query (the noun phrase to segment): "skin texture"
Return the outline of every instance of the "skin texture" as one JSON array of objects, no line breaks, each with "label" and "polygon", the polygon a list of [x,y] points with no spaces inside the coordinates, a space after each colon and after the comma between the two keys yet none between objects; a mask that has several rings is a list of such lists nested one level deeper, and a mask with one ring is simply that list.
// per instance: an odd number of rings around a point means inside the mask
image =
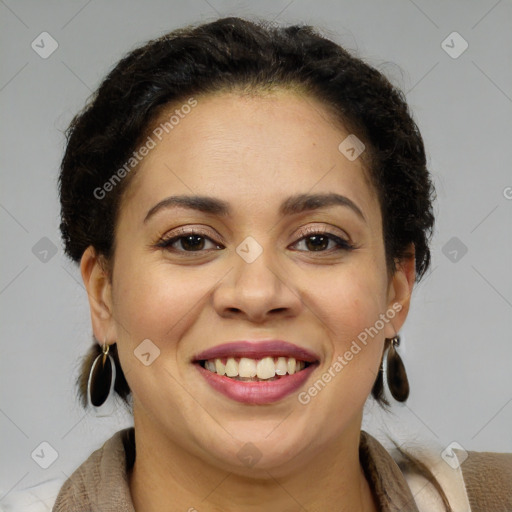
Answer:
[{"label": "skin texture", "polygon": [[[365,176],[362,157],[350,162],[337,148],[349,133],[333,122],[321,103],[288,90],[258,95],[223,93],[199,97],[197,106],[143,159],[125,195],[117,226],[112,281],[91,246],[82,256],[81,271],[89,296],[93,329],[97,339],[118,345],[120,361],[133,394],[137,457],[129,482],[136,510],[264,511],[327,510],[376,510],[357,455],[363,408],[378,372],[385,337],[393,337],[405,322],[414,280],[414,259],[401,262],[394,276],[388,280],[378,198]],[[216,392],[204,381],[191,361],[194,354],[227,341],[283,339],[318,353],[320,364],[300,391],[306,390],[346,352],[359,334],[378,320],[393,304],[400,304],[402,310],[306,405],[299,403],[296,392],[275,403],[264,405],[240,404]],[[279,205],[292,194],[333,192],[347,196],[363,211],[365,221],[347,207],[337,205],[283,217],[279,213]],[[212,196],[228,202],[233,212],[225,218],[180,207],[161,210],[144,223],[147,211],[164,198],[176,194]],[[185,252],[179,240],[173,250],[154,247],[163,236],[170,238],[183,225],[207,237],[203,251]],[[354,250],[337,250],[334,240],[322,251],[314,251],[303,229],[321,228],[354,244]],[[235,250],[248,235],[254,238],[264,251],[253,263],[246,263]],[[144,339],[149,339],[160,349],[160,356],[147,367],[132,353]],[[255,466],[249,468],[236,455],[250,441],[262,456]]]}]

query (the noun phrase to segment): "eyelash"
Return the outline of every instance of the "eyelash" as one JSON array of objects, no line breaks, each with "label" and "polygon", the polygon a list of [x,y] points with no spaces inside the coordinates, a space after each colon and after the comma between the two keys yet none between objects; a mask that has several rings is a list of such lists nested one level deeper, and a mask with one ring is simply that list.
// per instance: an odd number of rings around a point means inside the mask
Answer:
[{"label": "eyelash", "polygon": [[[179,253],[201,253],[207,249],[201,249],[197,251],[177,250],[171,247],[177,242],[189,236],[198,236],[214,243],[218,247],[222,245],[218,243],[201,231],[190,229],[191,230],[183,229],[179,231],[179,233],[169,238],[162,238],[155,244],[157,247]],[[323,236],[336,243],[338,247],[334,249],[334,251],[350,251],[356,248],[356,247],[347,241],[321,228],[308,228],[301,233],[300,232],[301,237],[293,245],[314,236]],[[333,248],[325,250],[317,251],[298,251],[301,252],[308,252],[313,253],[317,252],[322,253],[333,253]]]}]

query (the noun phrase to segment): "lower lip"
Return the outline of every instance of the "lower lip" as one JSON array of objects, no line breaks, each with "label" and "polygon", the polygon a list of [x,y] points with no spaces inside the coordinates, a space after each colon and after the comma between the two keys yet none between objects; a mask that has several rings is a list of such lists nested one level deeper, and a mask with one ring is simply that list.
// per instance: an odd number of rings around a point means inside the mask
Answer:
[{"label": "lower lip", "polygon": [[310,364],[308,367],[292,375],[287,375],[273,381],[260,381],[256,382],[242,381],[235,380],[228,377],[219,375],[204,368],[199,363],[195,364],[201,374],[212,388],[232,399],[236,401],[248,404],[254,404],[261,405],[275,402],[298,390],[305,382],[316,367],[317,363]]}]

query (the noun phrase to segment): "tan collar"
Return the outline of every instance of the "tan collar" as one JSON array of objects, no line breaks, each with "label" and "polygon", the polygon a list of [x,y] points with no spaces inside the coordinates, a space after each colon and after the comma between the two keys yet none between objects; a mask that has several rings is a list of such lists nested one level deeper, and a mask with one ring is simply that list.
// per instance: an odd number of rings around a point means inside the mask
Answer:
[{"label": "tan collar", "polygon": [[380,512],[393,512],[397,511],[418,512],[414,498],[406,481],[400,469],[394,460],[384,447],[373,437],[365,431],[361,431],[359,452],[361,464],[373,493]]},{"label": "tan collar", "polygon": [[88,459],[72,474],[62,487],[51,512],[89,512],[93,511],[110,512],[135,512],[131,498],[128,480],[128,472],[130,457],[134,455],[134,428],[132,427],[117,432],[99,449],[92,453]]}]

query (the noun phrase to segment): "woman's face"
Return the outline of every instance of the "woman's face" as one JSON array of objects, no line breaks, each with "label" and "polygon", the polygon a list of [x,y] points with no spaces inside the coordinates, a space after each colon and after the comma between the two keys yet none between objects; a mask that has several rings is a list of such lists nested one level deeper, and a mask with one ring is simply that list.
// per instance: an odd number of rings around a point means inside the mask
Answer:
[{"label": "woman's face", "polygon": [[[136,428],[144,429],[148,439],[162,440],[207,462],[232,471],[245,472],[250,456],[258,460],[257,468],[278,470],[304,462],[360,428],[362,410],[377,375],[385,337],[392,337],[400,328],[406,316],[412,279],[411,264],[388,281],[378,198],[364,175],[362,157],[355,158],[349,140],[339,147],[350,134],[335,125],[320,102],[282,91],[267,95],[241,96],[231,92],[196,98],[197,104],[165,133],[150,134],[156,144],[143,159],[124,198],[117,226],[112,286],[104,281],[97,299],[102,306],[91,306],[96,339],[117,342],[121,364],[133,394]],[[228,364],[230,354],[249,373],[254,373],[254,364],[262,376],[288,371],[288,355],[310,360],[307,368],[271,381],[245,382],[210,371]],[[246,340],[209,355],[208,370],[196,362],[202,351]],[[279,340],[295,345],[296,352],[284,344],[259,345],[268,340]],[[209,200],[184,202],[196,195]],[[174,108],[161,118],[164,122],[174,113]],[[87,282],[87,266],[83,258],[82,267]],[[98,284],[101,270],[94,266]],[[179,195],[181,203],[168,199]]]}]

